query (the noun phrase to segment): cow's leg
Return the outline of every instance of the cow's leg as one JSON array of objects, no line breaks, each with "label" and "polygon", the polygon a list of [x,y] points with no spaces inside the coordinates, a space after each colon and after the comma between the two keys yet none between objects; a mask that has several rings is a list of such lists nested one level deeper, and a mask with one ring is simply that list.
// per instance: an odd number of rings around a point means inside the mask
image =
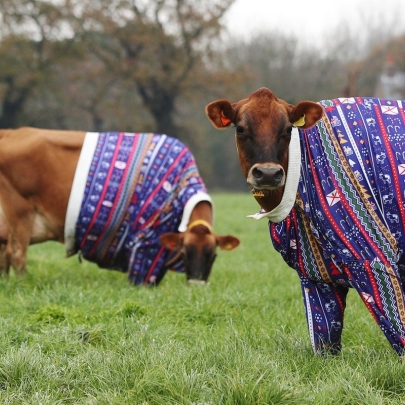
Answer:
[{"label": "cow's leg", "polygon": [[6,231],[6,237],[1,242],[7,241],[5,251],[5,258],[2,260],[5,265],[5,272],[7,273],[9,266],[13,267],[17,275],[26,273],[26,260],[27,250],[30,243],[33,227],[35,215],[34,203],[24,196],[17,190],[10,183],[7,179],[3,179],[1,192],[1,206],[4,222],[3,227]]},{"label": "cow's leg", "polygon": [[10,266],[9,258],[6,251],[6,243],[0,243],[0,275],[8,275]]},{"label": "cow's leg", "polygon": [[9,216],[10,220],[8,226],[8,233],[6,249],[6,260],[14,269],[17,275],[26,274],[26,259],[28,247],[30,242],[34,219],[34,210],[28,201],[24,201],[14,207],[13,211],[9,210]]},{"label": "cow's leg", "polygon": [[405,297],[399,273],[396,267],[387,267],[379,261],[375,260],[373,262],[357,263],[351,264],[350,269],[345,268],[345,272],[350,275],[352,285],[358,292],[364,303],[395,351],[401,356],[405,356]]},{"label": "cow's leg", "polygon": [[20,223],[10,232],[6,249],[6,255],[8,258],[10,264],[14,269],[17,275],[21,275],[26,273],[26,262],[27,252],[30,240],[31,231],[32,225],[32,221],[28,221],[23,223]]},{"label": "cow's leg", "polygon": [[302,276],[301,279],[301,284],[307,320],[308,328],[312,346],[315,354],[338,354],[341,350],[341,336],[343,328],[343,322],[346,299],[348,288],[320,282],[314,282]]},{"label": "cow's leg", "polygon": [[[4,214],[2,203],[1,194],[0,196],[0,275],[8,275],[9,271],[10,264],[6,252],[8,229]],[[2,186],[0,183],[0,191]]]}]

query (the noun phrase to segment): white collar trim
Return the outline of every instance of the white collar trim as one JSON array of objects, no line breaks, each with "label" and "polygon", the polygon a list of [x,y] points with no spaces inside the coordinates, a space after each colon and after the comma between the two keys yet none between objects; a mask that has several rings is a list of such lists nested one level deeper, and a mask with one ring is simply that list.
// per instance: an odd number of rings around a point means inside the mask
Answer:
[{"label": "white collar trim", "polygon": [[199,191],[191,197],[186,203],[184,208],[181,222],[178,228],[179,233],[180,232],[185,232],[189,223],[190,217],[193,210],[198,203],[202,201],[206,201],[210,203],[213,208],[213,203],[211,197],[206,193],[202,191]]},{"label": "white collar trim", "polygon": [[66,254],[68,257],[76,253],[75,248],[75,226],[80,212],[81,204],[86,185],[87,177],[98,141],[99,133],[87,132],[85,136],[83,144],[75,172],[74,178],[68,204],[65,222],[64,234]]},{"label": "white collar trim", "polygon": [[300,142],[298,128],[294,127],[292,129],[291,140],[289,146],[289,157],[287,177],[284,191],[282,199],[279,205],[269,212],[262,210],[255,214],[246,216],[257,220],[264,218],[268,218],[272,222],[278,223],[285,219],[290,212],[295,202],[300,175],[301,161],[301,155]]}]

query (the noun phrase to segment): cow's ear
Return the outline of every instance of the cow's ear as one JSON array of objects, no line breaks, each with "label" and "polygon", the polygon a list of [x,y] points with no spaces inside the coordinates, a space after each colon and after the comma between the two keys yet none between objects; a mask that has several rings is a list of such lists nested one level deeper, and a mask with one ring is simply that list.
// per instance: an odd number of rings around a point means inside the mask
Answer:
[{"label": "cow's ear", "polygon": [[317,103],[309,101],[302,101],[294,107],[290,112],[290,120],[293,125],[299,127],[303,129],[307,129],[313,127],[322,117],[324,111],[321,105]]},{"label": "cow's ear", "polygon": [[161,235],[159,238],[160,243],[166,248],[170,249],[171,250],[177,250],[182,246],[183,242],[183,234],[185,233],[179,233],[169,232]]},{"label": "cow's ear", "polygon": [[240,243],[239,239],[231,235],[221,236],[217,235],[216,237],[218,246],[223,250],[232,250],[237,247]]},{"label": "cow's ear", "polygon": [[228,128],[231,124],[233,119],[234,113],[233,106],[229,101],[225,100],[219,100],[211,103],[206,106],[205,111],[207,116],[212,123],[215,128],[219,129],[223,129]]}]

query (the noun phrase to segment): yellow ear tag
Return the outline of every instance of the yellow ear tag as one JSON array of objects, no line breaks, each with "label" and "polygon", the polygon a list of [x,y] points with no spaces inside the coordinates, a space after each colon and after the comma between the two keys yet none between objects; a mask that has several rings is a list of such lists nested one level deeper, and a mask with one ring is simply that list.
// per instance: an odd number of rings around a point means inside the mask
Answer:
[{"label": "yellow ear tag", "polygon": [[301,117],[295,122],[293,124],[295,127],[299,127],[304,125],[305,123],[305,115],[304,113],[302,117]]}]

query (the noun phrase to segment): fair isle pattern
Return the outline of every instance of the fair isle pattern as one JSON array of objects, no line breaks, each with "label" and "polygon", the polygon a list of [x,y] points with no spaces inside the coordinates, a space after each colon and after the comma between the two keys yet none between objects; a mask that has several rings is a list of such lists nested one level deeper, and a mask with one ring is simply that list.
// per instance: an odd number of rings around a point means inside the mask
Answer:
[{"label": "fair isle pattern", "polygon": [[340,350],[346,295],[349,287],[355,288],[394,349],[402,356],[405,348],[405,304],[404,300],[405,250],[405,115],[403,102],[398,100],[383,100],[372,98],[344,98],[320,101],[326,112],[322,120],[314,128],[299,131],[302,151],[301,172],[296,204],[286,219],[279,223],[269,223],[270,233],[275,249],[280,252],[287,263],[299,272],[306,310],[310,336],[315,351]]},{"label": "fair isle pattern", "polygon": [[[305,230],[299,233],[299,237],[302,242],[301,246],[303,250],[301,257],[303,262],[303,268],[308,269],[307,273],[315,275],[319,274],[319,277],[317,281],[332,282],[329,276],[327,267],[325,264],[320,251],[320,248],[314,234],[311,230],[311,225],[308,217],[304,216],[299,216],[298,219],[301,223],[298,227],[299,230]],[[302,201],[300,199],[297,195],[297,203],[302,205]],[[295,223],[297,220],[295,217]]]},{"label": "fair isle pattern", "polygon": [[[181,221],[184,206],[194,194],[207,191],[199,174],[194,158],[189,150],[178,140],[165,135],[142,133],[120,133],[100,133],[88,175],[80,211],[75,230],[76,250],[80,250],[84,258],[97,263],[100,267],[127,272],[130,281],[135,284],[159,284],[167,270],[165,263],[173,253],[159,244],[158,237],[165,232],[176,232]],[[173,268],[178,271],[184,271],[184,263],[180,260]]]}]

